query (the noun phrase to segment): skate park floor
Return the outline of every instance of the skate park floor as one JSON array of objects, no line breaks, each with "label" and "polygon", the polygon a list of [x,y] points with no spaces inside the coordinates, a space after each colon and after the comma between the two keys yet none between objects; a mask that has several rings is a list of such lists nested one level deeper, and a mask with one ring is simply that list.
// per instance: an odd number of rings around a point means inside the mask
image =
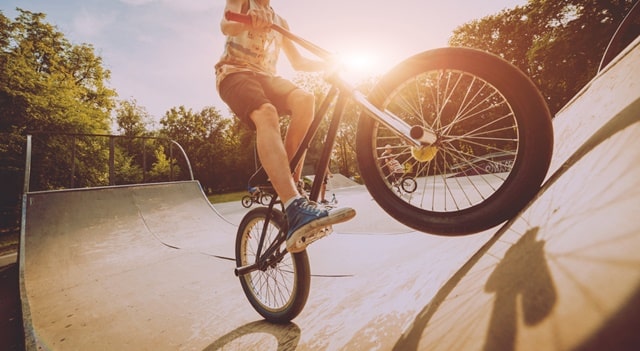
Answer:
[{"label": "skate park floor", "polygon": [[555,145],[551,167],[539,195],[515,218],[488,231],[461,237],[442,237],[414,231],[393,220],[377,206],[363,186],[331,187],[341,205],[354,207],[358,213],[352,221],[335,226],[333,234],[309,247],[312,275],[310,296],[303,312],[288,325],[267,323],[253,310],[234,275],[234,242],[238,223],[246,211],[239,202],[210,205],[197,181],[28,193],[24,201],[22,237],[19,257],[21,293],[27,348],[49,350],[635,350],[640,349],[640,219],[640,54],[639,38],[598,75],[554,118]]}]

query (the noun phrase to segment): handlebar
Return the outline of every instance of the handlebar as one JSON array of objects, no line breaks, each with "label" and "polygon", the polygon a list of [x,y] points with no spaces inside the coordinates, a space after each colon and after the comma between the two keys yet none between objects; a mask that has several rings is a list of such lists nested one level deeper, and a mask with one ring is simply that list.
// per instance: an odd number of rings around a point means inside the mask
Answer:
[{"label": "handlebar", "polygon": [[[276,24],[272,24],[270,27],[271,29],[276,31],[281,34],[288,39],[296,43],[309,51],[319,57],[325,60],[330,60],[334,55],[330,52],[298,36],[292,33],[286,29]],[[251,16],[243,14],[227,11],[224,18],[230,21],[238,22],[251,25],[252,23]]]}]

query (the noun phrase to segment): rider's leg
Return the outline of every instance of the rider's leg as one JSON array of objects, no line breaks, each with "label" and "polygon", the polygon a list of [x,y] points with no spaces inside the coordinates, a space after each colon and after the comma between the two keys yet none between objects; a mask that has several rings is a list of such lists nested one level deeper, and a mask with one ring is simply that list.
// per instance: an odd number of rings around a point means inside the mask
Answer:
[{"label": "rider's leg", "polygon": [[[285,137],[285,148],[290,160],[294,156],[312,122],[314,113],[314,96],[311,94],[301,89],[296,89],[290,93],[287,99],[287,104],[291,112],[291,121]],[[296,183],[300,181],[302,170],[304,163],[304,154],[294,172],[293,178]]]},{"label": "rider's leg", "polygon": [[262,105],[259,109],[253,111],[250,116],[256,127],[256,141],[258,154],[261,162],[274,188],[281,200],[285,203],[291,199],[299,195],[289,169],[288,157],[280,133],[279,116],[275,107],[271,104],[267,104]]},{"label": "rider's leg", "polygon": [[302,251],[312,242],[327,234],[323,228],[338,223],[343,222],[355,216],[355,211],[348,207],[331,212],[311,204],[304,198],[299,195],[289,169],[287,154],[280,135],[278,112],[272,104],[266,103],[258,109],[253,111],[250,116],[256,127],[256,135],[258,154],[276,192],[286,206],[286,211],[289,227],[286,244],[288,250],[293,253]]}]

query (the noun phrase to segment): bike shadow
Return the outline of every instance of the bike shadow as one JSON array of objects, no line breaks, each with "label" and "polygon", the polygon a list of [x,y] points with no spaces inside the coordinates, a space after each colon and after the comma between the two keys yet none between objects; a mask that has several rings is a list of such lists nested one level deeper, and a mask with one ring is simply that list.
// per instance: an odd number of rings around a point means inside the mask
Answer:
[{"label": "bike shadow", "polygon": [[[473,279],[473,270],[481,270],[479,263],[487,255],[492,255],[496,247],[505,243],[514,242],[506,251],[500,260],[484,278],[483,287],[485,292],[493,293],[493,304],[483,346],[483,350],[514,350],[518,331],[518,325],[532,326],[540,323],[551,314],[558,300],[558,293],[545,254],[545,241],[538,238],[540,228],[532,225],[526,219],[518,215],[501,227],[491,239],[444,284],[428,305],[419,312],[407,331],[397,340],[393,350],[418,350],[425,346],[420,344],[431,323],[435,324],[434,316],[448,299],[459,298],[451,294],[466,279]],[[617,313],[598,331],[578,346],[578,350],[595,350],[604,345],[611,345],[617,339],[622,339],[618,343],[633,342],[635,346],[640,337],[629,334],[629,326],[637,323],[640,309],[637,303],[640,299],[640,289],[637,289],[629,300],[625,301]],[[624,110],[601,128],[566,160],[542,187],[537,198],[546,193],[572,167],[598,146],[617,133],[638,122],[637,116],[634,112],[640,100]],[[517,225],[524,225],[525,229],[519,232],[516,228],[523,228]],[[526,213],[528,206],[521,213]]]},{"label": "bike shadow", "polygon": [[[265,338],[264,334],[268,334],[274,338],[277,343],[277,347],[273,350],[282,351],[288,351],[295,350],[298,346],[300,339],[301,331],[297,324],[291,322],[283,324],[277,324],[271,323],[265,320],[260,320],[249,323],[239,327],[217,339],[210,345],[203,349],[203,351],[212,351],[226,349],[265,350],[269,343],[265,342]],[[255,333],[255,337],[250,337]]]},{"label": "bike shadow", "polygon": [[[503,259],[497,264],[484,285],[484,290],[495,295],[488,329],[483,350],[514,350],[517,333],[518,319],[521,314],[526,325],[534,325],[544,320],[550,313],[557,300],[556,289],[544,253],[545,241],[537,239],[538,228],[534,227],[526,231],[506,252]],[[479,261],[500,236],[496,234],[486,246],[460,269],[438,292],[431,302],[418,314],[411,327],[396,343],[392,350],[419,350],[423,333],[439,307]]]},{"label": "bike shadow", "polygon": [[508,249],[504,257],[496,267],[486,282],[485,291],[494,293],[495,298],[484,347],[484,350],[513,350],[515,346],[519,313],[521,311],[522,318],[526,326],[533,326],[544,320],[550,313],[557,300],[557,292],[548,266],[545,257],[544,248],[545,242],[536,238],[540,228],[536,227],[530,229],[512,246]]}]

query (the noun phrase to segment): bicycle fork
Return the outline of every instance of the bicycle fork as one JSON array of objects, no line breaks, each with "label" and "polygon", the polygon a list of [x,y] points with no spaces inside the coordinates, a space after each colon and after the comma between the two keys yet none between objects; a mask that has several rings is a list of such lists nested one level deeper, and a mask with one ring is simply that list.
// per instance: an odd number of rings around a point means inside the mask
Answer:
[{"label": "bicycle fork", "polygon": [[421,147],[435,144],[438,138],[436,134],[431,130],[419,125],[410,126],[394,114],[387,110],[383,111],[379,109],[371,103],[369,101],[365,95],[358,91],[353,91],[352,94],[353,99],[365,108],[371,118],[382,124],[404,138],[405,141],[416,147]]},{"label": "bicycle fork", "polygon": [[286,250],[278,251],[284,242],[286,237],[287,226],[281,228],[276,238],[273,242],[269,243],[269,247],[262,253],[267,235],[267,231],[272,217],[272,213],[273,205],[277,202],[275,196],[271,201],[269,208],[270,210],[265,218],[264,225],[263,224],[261,235],[256,254],[256,259],[254,263],[244,266],[235,268],[233,273],[237,276],[242,276],[258,270],[266,270],[271,265],[278,262],[288,253]]}]

